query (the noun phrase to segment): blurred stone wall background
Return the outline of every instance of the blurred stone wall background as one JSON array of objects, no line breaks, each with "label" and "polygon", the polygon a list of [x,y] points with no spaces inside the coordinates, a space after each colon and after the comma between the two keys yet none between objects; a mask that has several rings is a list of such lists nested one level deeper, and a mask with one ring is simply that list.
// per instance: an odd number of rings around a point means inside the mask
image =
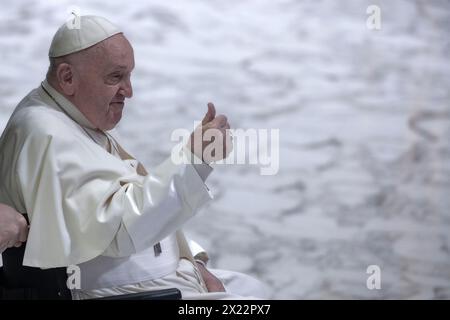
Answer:
[{"label": "blurred stone wall background", "polygon": [[[190,222],[185,230],[210,252],[212,266],[240,271],[256,276],[271,286],[277,299],[387,299],[450,298],[450,199],[450,102],[450,2],[445,0],[345,1],[256,0],[238,1],[201,0],[183,1],[19,1],[2,5],[0,12],[0,128],[4,127],[14,107],[27,92],[38,86],[46,73],[48,47],[55,31],[69,16],[67,10],[70,5],[77,5],[83,14],[100,14],[122,26],[135,49],[136,67],[133,74],[134,96],[126,105],[125,115],[117,130],[125,147],[150,168],[168,156],[173,145],[169,137],[175,128],[192,129],[193,121],[203,118],[207,101],[214,101],[219,112],[227,115],[233,128],[280,129],[280,169],[275,176],[262,176],[257,165],[217,166],[207,182],[216,198]],[[368,5],[381,7],[381,30],[369,30],[366,25]],[[381,290],[367,290],[368,265],[378,265],[381,270]]]}]

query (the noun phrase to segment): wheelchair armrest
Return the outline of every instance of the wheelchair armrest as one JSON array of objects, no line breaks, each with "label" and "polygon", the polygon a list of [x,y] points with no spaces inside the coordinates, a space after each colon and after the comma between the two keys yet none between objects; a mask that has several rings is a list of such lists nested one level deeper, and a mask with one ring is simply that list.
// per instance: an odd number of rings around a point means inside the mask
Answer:
[{"label": "wheelchair armrest", "polygon": [[166,289],[151,291],[136,293],[117,295],[99,298],[89,300],[178,300],[182,298],[180,290],[174,288],[170,288]]},{"label": "wheelchair armrest", "polygon": [[[3,267],[0,267],[0,299],[28,300],[41,300],[45,299],[60,300],[64,300],[71,299],[71,295],[66,285],[67,274],[65,268],[56,268],[44,270],[38,268],[28,267],[22,265],[25,247],[25,244],[18,248],[10,248],[2,253],[3,259]],[[152,290],[145,292],[119,295],[100,298],[91,300],[177,300],[182,298],[180,290],[173,288],[159,290]]]}]

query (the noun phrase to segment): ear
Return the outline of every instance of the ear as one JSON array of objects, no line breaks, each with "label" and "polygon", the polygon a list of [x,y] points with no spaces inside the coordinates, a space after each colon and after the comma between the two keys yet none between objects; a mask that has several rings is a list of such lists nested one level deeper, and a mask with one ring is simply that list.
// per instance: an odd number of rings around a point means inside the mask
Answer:
[{"label": "ear", "polygon": [[63,91],[65,95],[72,96],[75,92],[76,83],[75,79],[73,66],[67,63],[61,63],[57,66],[56,75],[57,81],[59,85]]}]

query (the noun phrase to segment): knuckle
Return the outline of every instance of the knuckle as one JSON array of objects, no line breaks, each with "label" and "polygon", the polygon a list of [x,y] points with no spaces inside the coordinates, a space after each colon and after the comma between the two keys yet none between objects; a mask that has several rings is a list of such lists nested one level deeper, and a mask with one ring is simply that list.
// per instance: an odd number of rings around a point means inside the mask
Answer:
[{"label": "knuckle", "polygon": [[217,115],[217,119],[222,123],[226,122],[228,121],[226,116],[222,114],[218,116]]},{"label": "knuckle", "polygon": [[20,225],[18,224],[15,224],[11,225],[10,229],[10,233],[14,235],[15,235],[19,234],[20,230]]},{"label": "knuckle", "polygon": [[19,228],[25,228],[27,226],[27,222],[24,216],[22,215],[20,215],[18,219]]}]

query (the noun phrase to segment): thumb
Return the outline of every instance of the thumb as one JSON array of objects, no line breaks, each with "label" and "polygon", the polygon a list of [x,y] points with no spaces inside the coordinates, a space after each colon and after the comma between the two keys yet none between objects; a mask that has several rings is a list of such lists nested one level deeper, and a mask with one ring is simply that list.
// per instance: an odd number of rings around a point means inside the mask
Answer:
[{"label": "thumb", "polygon": [[215,107],[213,103],[208,103],[208,110],[205,116],[202,121],[202,125],[204,125],[211,121],[215,118],[216,112]]}]

